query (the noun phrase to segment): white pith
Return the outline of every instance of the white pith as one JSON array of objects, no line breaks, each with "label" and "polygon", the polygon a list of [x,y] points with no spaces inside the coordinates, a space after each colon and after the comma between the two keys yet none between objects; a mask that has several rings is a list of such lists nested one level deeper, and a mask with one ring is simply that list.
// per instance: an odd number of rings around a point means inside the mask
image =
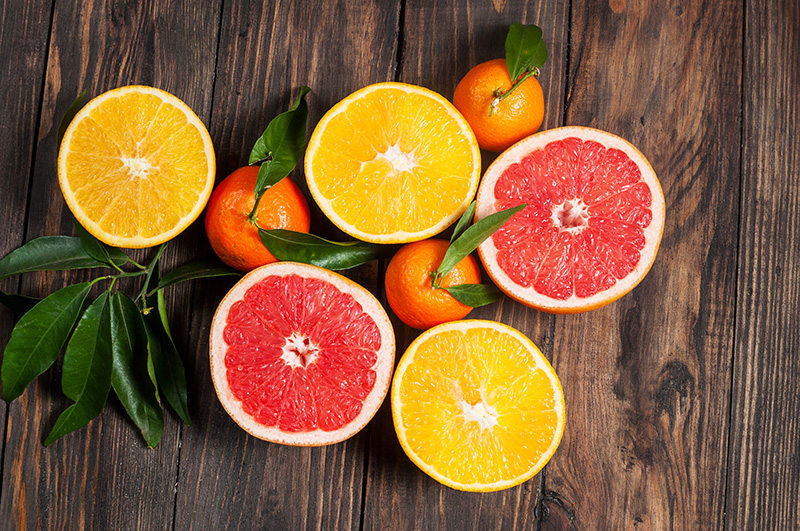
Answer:
[{"label": "white pith", "polygon": [[[277,443],[301,446],[317,446],[341,442],[361,430],[377,411],[387,394],[394,365],[395,341],[393,328],[385,310],[371,293],[356,283],[336,273],[314,266],[291,262],[275,262],[256,269],[244,276],[224,297],[216,312],[211,326],[209,352],[212,380],[221,403],[226,411],[238,425],[255,437]],[[375,366],[376,379],[373,388],[363,402],[361,411],[352,421],[341,428],[333,431],[316,430],[294,433],[286,432],[276,427],[262,425],[243,410],[241,402],[233,394],[228,384],[225,356],[228,346],[223,337],[227,316],[233,304],[241,299],[249,288],[267,276],[283,276],[297,274],[305,278],[317,278],[331,283],[339,290],[355,297],[367,314],[371,316],[380,331],[381,345]],[[300,345],[301,350],[314,345],[305,345],[304,337],[298,334],[289,337],[284,348],[284,362],[296,368],[303,363],[291,349]],[[315,357],[306,361],[313,364]]]},{"label": "white pith", "polygon": [[388,162],[397,173],[408,172],[419,166],[418,161],[413,150],[407,153],[402,150],[396,144],[387,148],[385,152],[376,155],[375,160],[382,159]]},{"label": "white pith", "polygon": [[[582,200],[578,198],[573,198],[553,207],[552,215],[553,225],[561,231],[569,232],[573,234],[577,234],[583,231],[588,225],[587,221],[589,217],[588,208]],[[571,223],[564,223],[564,218],[567,218]]]},{"label": "white pith", "polygon": [[153,165],[145,158],[141,157],[122,157],[121,160],[125,168],[132,177],[141,178],[146,178],[151,170],[153,169]]},{"label": "white pith", "polygon": [[481,430],[491,429],[498,424],[497,419],[498,415],[497,411],[482,400],[473,405],[463,400],[459,404],[462,410],[462,415],[466,421],[477,423]]},{"label": "white pith", "polygon": [[624,139],[610,133],[589,127],[569,126],[536,133],[522,140],[501,154],[489,167],[483,177],[476,199],[476,221],[496,212],[494,189],[497,181],[507,167],[520,161],[530,153],[552,142],[572,137],[596,141],[608,149],[615,148],[624,152],[639,167],[643,180],[649,187],[652,194],[652,221],[643,231],[646,243],[636,266],[628,275],[618,281],[610,288],[585,298],[573,294],[565,300],[559,300],[539,293],[532,285],[526,288],[515,283],[498,265],[496,256],[497,250],[491,237],[479,245],[478,252],[488,273],[501,290],[513,298],[537,309],[556,312],[569,312],[582,307],[598,307],[613,301],[632,289],[640,282],[655,260],[665,221],[665,203],[662,188],[650,164],[641,152]]}]

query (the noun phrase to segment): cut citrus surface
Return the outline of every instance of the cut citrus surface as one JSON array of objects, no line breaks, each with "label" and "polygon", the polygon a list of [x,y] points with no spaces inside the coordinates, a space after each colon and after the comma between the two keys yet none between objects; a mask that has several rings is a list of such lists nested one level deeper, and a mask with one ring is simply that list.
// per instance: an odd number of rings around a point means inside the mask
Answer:
[{"label": "cut citrus surface", "polygon": [[471,491],[493,491],[511,487],[530,479],[547,463],[559,444],[565,426],[565,412],[563,392],[557,375],[535,345],[520,332],[502,323],[477,320],[465,320],[441,324],[422,333],[409,347],[401,359],[393,378],[391,400],[393,421],[400,443],[411,460],[434,479],[455,489]]},{"label": "cut citrus surface", "polygon": [[524,203],[528,206],[477,248],[489,276],[509,296],[534,308],[555,313],[576,313],[601,307],[617,299],[635,287],[648,272],[655,259],[663,231],[665,218],[665,203],[660,183],[646,158],[630,143],[610,133],[587,127],[563,127],[534,134],[516,144],[500,155],[486,171],[477,196],[476,218],[480,219],[495,212]]},{"label": "cut citrus surface", "polygon": [[305,172],[311,194],[325,215],[343,231],[361,240],[377,243],[403,243],[425,239],[442,231],[463,213],[475,195],[481,171],[480,152],[475,136],[466,121],[451,103],[439,94],[421,87],[400,83],[378,83],[357,91],[338,103],[321,119],[310,138],[305,160]]},{"label": "cut citrus surface", "polygon": [[395,342],[392,326],[384,309],[370,292],[347,278],[319,267],[291,262],[275,262],[254,270],[241,279],[222,300],[213,319],[210,337],[210,363],[213,382],[222,405],[237,424],[256,437],[277,443],[305,446],[332,444],[347,439],[362,429],[373,416],[386,396],[394,363]]},{"label": "cut citrus surface", "polygon": [[162,90],[145,86],[126,86],[106,92],[93,99],[77,113],[64,135],[58,156],[58,176],[61,189],[68,206],[78,221],[95,237],[110,245],[128,248],[139,248],[157,245],[171,239],[190,225],[200,214],[208,201],[213,187],[216,169],[213,145],[205,126],[190,108],[178,98]]}]

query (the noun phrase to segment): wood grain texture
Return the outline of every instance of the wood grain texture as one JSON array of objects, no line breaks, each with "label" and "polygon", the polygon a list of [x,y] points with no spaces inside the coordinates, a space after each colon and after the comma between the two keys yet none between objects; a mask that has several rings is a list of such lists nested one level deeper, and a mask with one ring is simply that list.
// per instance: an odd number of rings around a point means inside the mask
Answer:
[{"label": "wood grain texture", "polygon": [[787,52],[800,48],[800,6],[791,0],[766,4],[747,4],[744,77],[742,188],[736,331],[726,529],[793,529],[800,523],[800,397],[797,390],[800,379],[800,330],[796,324],[800,312],[800,140],[796,132],[800,119],[800,78],[796,54]]},{"label": "wood grain texture", "polygon": [[[25,3],[21,10],[13,1],[0,1],[0,49],[15,53],[0,53],[0,94],[4,95],[0,102],[0,134],[4,140],[0,144],[0,175],[6,176],[0,182],[0,226],[4,227],[5,235],[0,241],[0,258],[23,243],[27,216],[27,199],[35,149],[35,141],[47,53],[47,44],[52,6],[52,0]],[[0,304],[0,345],[6,346],[17,316]],[[4,462],[0,458],[0,520],[7,512],[3,509],[14,501],[9,496],[3,496],[9,474],[4,468]],[[7,429],[6,422],[8,407],[3,403],[0,408],[0,454],[5,450]],[[0,279],[0,290],[9,293],[19,293],[20,278]]]},{"label": "wood grain texture", "polygon": [[[399,4],[393,2],[333,3],[323,1],[294,4],[279,1],[251,4],[226,2],[222,19],[213,112],[210,129],[218,154],[218,181],[245,163],[252,145],[272,118],[287,109],[301,85],[310,85],[308,135],[326,110],[353,91],[371,83],[390,79],[396,50]],[[366,439],[360,434],[346,442],[323,448],[297,448],[268,443],[252,437],[237,426],[221,407],[210,378],[207,340],[214,309],[233,282],[225,280],[199,284],[195,297],[190,350],[196,354],[189,367],[194,379],[192,387],[194,426],[184,432],[175,527],[182,529],[356,529],[360,524]],[[348,274],[374,292],[377,288],[377,269],[373,264]],[[305,189],[301,163],[291,177]],[[318,216],[311,221],[316,233],[320,227]]]},{"label": "wood grain texture", "polygon": [[[102,414],[89,425],[44,449],[41,443],[59,414],[69,403],[60,393],[60,372],[55,368],[37,381],[10,408],[5,463],[9,473],[4,475],[4,494],[0,521],[18,523],[18,529],[73,528],[153,529],[171,526],[174,509],[174,489],[178,457],[179,427],[168,414],[162,444],[155,450],[147,449],[141,437],[114,397]],[[60,0],[55,5],[37,142],[27,239],[45,235],[72,234],[73,227],[56,182],[56,131],[62,114],[83,87],[93,97],[108,89],[132,83],[149,84],[172,92],[189,104],[203,118],[208,119],[219,16],[218,4],[136,2],[130,5],[117,2],[76,2]],[[50,273],[25,277],[22,292],[42,295],[70,283],[88,278],[87,273]],[[174,323],[176,330],[186,329],[186,324]],[[182,254],[194,255],[194,245]],[[141,259],[148,253],[140,252],[136,257]]]},{"label": "wood grain texture", "polygon": [[[624,136],[646,155],[660,178],[666,199],[666,224],[659,254],[649,275],[631,293],[607,307],[589,313],[555,318],[553,364],[565,387],[568,426],[560,448],[545,470],[545,488],[551,498],[571,510],[578,529],[719,529],[723,517],[734,312],[739,184],[740,97],[742,13],[738,2],[692,3],[604,2],[574,1],[566,123],[593,126]],[[564,521],[551,525],[546,521],[541,529],[563,529]]]},{"label": "wood grain texture", "polygon": [[[509,24],[517,22],[541,25],[550,56],[540,78],[546,103],[544,127],[560,125],[564,91],[563,79],[567,28],[567,6],[561,2],[500,1],[496,2],[437,2],[407,1],[404,8],[403,45],[397,80],[430,88],[450,99],[459,80],[476,64],[505,55],[504,44]],[[535,511],[539,490],[539,476],[515,488],[500,492],[481,494],[460,492],[441,485],[414,466],[404,453],[396,438],[388,400],[367,430],[369,435],[369,458],[364,516],[364,529],[536,529]],[[468,318],[499,320],[521,330],[546,352],[550,342],[549,334],[551,317],[504,298],[501,302],[471,311]],[[398,353],[402,354],[418,333],[395,320],[398,342]],[[484,166],[495,157],[483,152]]]}]

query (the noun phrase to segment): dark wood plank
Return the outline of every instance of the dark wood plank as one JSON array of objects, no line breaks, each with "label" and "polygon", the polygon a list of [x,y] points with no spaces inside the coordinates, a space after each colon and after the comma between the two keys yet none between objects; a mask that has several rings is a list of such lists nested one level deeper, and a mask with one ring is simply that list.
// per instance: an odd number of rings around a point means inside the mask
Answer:
[{"label": "dark wood plank", "polygon": [[792,0],[765,4],[747,4],[745,40],[742,189],[736,331],[726,529],[794,529],[800,521],[800,456],[798,452],[800,399],[800,333],[797,324],[800,307],[800,174],[799,166],[800,140],[796,126],[800,120],[800,76],[796,54],[788,51],[800,48],[800,5]]},{"label": "dark wood plank", "polygon": [[[41,443],[60,412],[69,404],[60,394],[59,371],[53,370],[33,384],[21,399],[11,405],[5,460],[7,470],[0,521],[21,523],[19,529],[64,528],[164,528],[172,525],[179,446],[179,427],[173,417],[168,416],[163,441],[155,451],[147,449],[141,437],[114,397],[100,418],[45,449]],[[47,235],[72,233],[72,225],[55,179],[56,133],[61,115],[83,87],[91,97],[114,87],[135,83],[150,84],[170,91],[185,101],[205,120],[209,118],[220,3],[173,2],[169,4],[149,1],[129,5],[115,2],[75,2],[64,0],[55,5],[31,196],[31,210],[26,239]],[[32,275],[23,282],[23,291],[43,295],[68,283],[88,278],[82,273]],[[176,243],[172,252],[173,263],[195,253],[195,246]],[[197,240],[203,230],[194,228],[184,238]],[[178,322],[176,329],[187,328]]]},{"label": "dark wood plank", "polygon": [[[47,55],[47,44],[53,0],[43,0],[36,2],[26,2],[21,10],[13,1],[0,1],[0,49],[15,52],[0,54],[0,91],[4,96],[0,102],[0,129],[4,138],[0,145],[0,175],[6,176],[0,182],[0,226],[5,228],[5,236],[0,242],[0,256],[4,256],[23,242],[27,212],[27,200],[35,150],[35,139],[44,81],[44,73]],[[0,519],[11,523],[10,514],[15,501],[9,496],[2,497],[4,492],[8,492],[6,479],[16,472],[7,468],[0,458]],[[8,309],[0,304],[0,346],[8,342],[17,317]],[[6,423],[8,407],[4,403],[0,409],[0,455],[5,451],[7,428]],[[19,278],[0,279],[0,290],[9,293],[19,293]]]},{"label": "dark wood plank", "polygon": [[[450,99],[459,80],[475,65],[504,55],[504,43],[509,24],[514,22],[533,23],[542,26],[550,57],[540,77],[546,103],[544,129],[561,124],[564,92],[563,75],[565,66],[568,5],[562,2],[500,1],[490,2],[439,2],[407,1],[405,7],[403,47],[398,80],[431,88]],[[534,529],[536,525],[535,508],[539,491],[539,476],[515,488],[493,493],[476,494],[457,491],[439,484],[411,463],[397,441],[388,400],[369,427],[369,460],[364,520],[364,529]],[[467,318],[498,320],[515,327],[530,337],[545,353],[550,343],[549,332],[552,318],[505,298],[501,302],[471,311]],[[418,333],[396,321],[399,356]],[[484,167],[495,157],[484,151]]]},{"label": "dark wood plank", "polygon": [[[556,317],[553,353],[554,365],[565,387],[568,426],[560,448],[545,470],[545,488],[551,498],[572,512],[579,529],[717,529],[723,517],[736,269],[739,178],[740,102],[742,11],[738,2],[687,2],[663,4],[643,2],[599,2],[574,0],[566,123],[599,127],[628,139],[648,157],[661,180],[667,202],[666,225],[658,258],[649,274],[635,290],[610,306],[586,314]],[[543,529],[562,529],[564,518],[555,526],[543,525]]]},{"label": "dark wood plank", "polygon": [[[347,4],[346,9],[325,1],[294,4],[284,2],[246,3],[225,2],[222,21],[213,114],[210,129],[218,154],[218,180],[245,163],[250,149],[269,121],[289,106],[303,84],[311,86],[308,134],[325,111],[338,101],[361,86],[391,78],[396,51],[399,4],[391,2],[364,2]],[[224,281],[199,284],[193,305],[192,337],[189,350],[196,354],[191,363],[194,426],[186,431],[181,456],[176,528],[247,529],[357,528],[360,522],[366,439],[361,434],[346,442],[324,448],[297,448],[268,443],[249,436],[230,419],[219,403],[209,373],[207,335],[215,307],[233,282]],[[372,290],[377,288],[377,267],[361,268],[350,275]],[[300,165],[291,176],[302,188],[306,185]],[[316,233],[321,220],[318,214],[311,221]]]}]

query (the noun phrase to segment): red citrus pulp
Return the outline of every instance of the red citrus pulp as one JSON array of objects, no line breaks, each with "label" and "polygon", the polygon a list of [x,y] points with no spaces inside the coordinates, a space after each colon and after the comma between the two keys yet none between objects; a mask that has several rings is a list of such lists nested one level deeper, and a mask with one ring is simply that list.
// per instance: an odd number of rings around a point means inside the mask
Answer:
[{"label": "red citrus pulp", "polygon": [[210,341],[210,361],[213,383],[223,407],[241,427],[256,437],[283,444],[313,446],[340,442],[355,434],[372,418],[386,396],[394,364],[395,343],[392,326],[384,309],[370,292],[345,277],[318,267],[290,262],[276,262],[256,269],[240,280],[223,299],[212,322]]},{"label": "red citrus pulp", "polygon": [[574,313],[597,308],[614,301],[635,287],[648,272],[655,259],[664,227],[665,204],[662,189],[654,171],[644,156],[630,143],[610,133],[587,127],[563,127],[531,135],[502,153],[486,171],[477,196],[476,219],[524,203],[528,205],[479,247],[479,254],[489,275],[502,290],[513,298],[534,308],[556,313]]}]

